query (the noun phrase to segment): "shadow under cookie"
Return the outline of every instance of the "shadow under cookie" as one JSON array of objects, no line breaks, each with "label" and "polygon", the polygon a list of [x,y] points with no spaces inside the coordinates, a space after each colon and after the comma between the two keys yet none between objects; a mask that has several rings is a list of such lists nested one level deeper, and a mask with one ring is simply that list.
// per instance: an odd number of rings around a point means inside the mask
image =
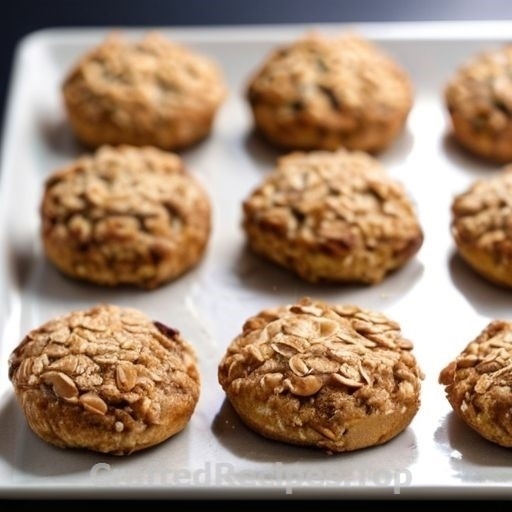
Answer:
[{"label": "shadow under cookie", "polygon": [[453,471],[463,482],[482,483],[482,469],[490,470],[495,467],[493,481],[509,482],[508,472],[504,470],[510,466],[510,450],[499,446],[485,439],[472,429],[458,417],[456,413],[450,411],[445,416],[434,434],[434,440],[445,451]]},{"label": "shadow under cookie", "polygon": [[478,313],[490,317],[494,316],[496,309],[504,310],[510,306],[511,291],[490,282],[484,278],[470,267],[455,251],[452,251],[448,261],[449,269],[451,280],[455,286]]},{"label": "shadow under cookie", "polygon": [[300,296],[320,296],[326,299],[336,299],[344,302],[363,303],[368,307],[381,307],[383,303],[389,304],[400,300],[412,290],[424,273],[424,265],[419,259],[415,258],[402,267],[389,274],[381,283],[371,285],[352,283],[335,283],[331,282],[311,283],[303,280],[288,270],[256,254],[245,244],[241,249],[233,267],[234,273],[240,284],[260,293],[268,293],[282,297],[283,301],[293,301]]}]

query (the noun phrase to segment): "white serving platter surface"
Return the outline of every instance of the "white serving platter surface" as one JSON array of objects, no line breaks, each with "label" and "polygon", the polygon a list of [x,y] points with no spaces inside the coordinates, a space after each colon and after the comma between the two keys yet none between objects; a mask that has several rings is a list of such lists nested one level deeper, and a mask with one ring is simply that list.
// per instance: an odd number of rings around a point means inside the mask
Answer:
[{"label": "white serving platter surface", "polygon": [[[511,22],[433,22],[380,24],[159,28],[164,34],[214,58],[224,70],[231,91],[218,116],[211,136],[198,146],[181,153],[190,169],[206,185],[214,204],[213,231],[207,254],[199,266],[181,279],[153,291],[99,288],[62,277],[44,258],[39,237],[39,204],[46,175],[85,152],[72,137],[61,102],[60,83],[74,61],[106,36],[110,29],[48,29],[27,36],[18,46],[10,86],[1,153],[0,206],[0,496],[199,498],[219,497],[264,498],[477,498],[512,497],[511,451],[485,441],[453,415],[438,379],[439,371],[494,318],[511,318],[512,293],[487,283],[470,271],[455,253],[449,227],[451,198],[475,180],[500,170],[461,151],[452,139],[442,96],[444,84],[460,64],[475,53],[503,44],[512,32]],[[312,29],[332,34],[354,29],[377,43],[407,69],[415,85],[415,103],[403,134],[379,158],[394,178],[403,182],[414,200],[426,239],[417,257],[378,286],[313,286],[255,257],[246,250],[241,229],[241,201],[273,166],[278,153],[254,135],[243,91],[248,78],[272,48],[296,38]],[[263,308],[291,302],[305,295],[382,311],[400,323],[405,336],[413,341],[415,354],[425,374],[420,409],[407,430],[383,446],[334,455],[266,440],[244,427],[226,400],[217,380],[217,366],[228,343],[238,334],[245,319]],[[197,409],[185,430],[157,447],[125,457],[58,449],[44,443],[28,429],[7,375],[8,355],[28,331],[57,315],[104,301],[139,308],[154,318],[179,329],[196,348],[200,362],[202,389]],[[149,28],[118,29],[135,39]]]}]

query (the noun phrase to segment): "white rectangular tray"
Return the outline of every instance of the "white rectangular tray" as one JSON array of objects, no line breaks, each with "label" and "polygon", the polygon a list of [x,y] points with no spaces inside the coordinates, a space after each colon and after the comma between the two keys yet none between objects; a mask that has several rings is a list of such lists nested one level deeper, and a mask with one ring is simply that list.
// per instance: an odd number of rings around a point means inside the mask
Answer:
[{"label": "white rectangular tray", "polygon": [[[451,139],[442,99],[443,86],[456,67],[475,52],[504,43],[512,32],[512,24],[506,22],[389,24],[160,28],[167,35],[215,58],[225,71],[231,92],[219,115],[211,138],[181,155],[210,192],[214,207],[214,228],[206,258],[194,272],[156,291],[110,290],[74,282],[61,276],[43,257],[39,236],[39,205],[43,181],[50,172],[81,154],[65,120],[59,86],[70,65],[87,49],[99,43],[107,33],[106,29],[46,30],[31,35],[20,43],[15,61],[4,128],[1,161],[0,226],[0,496],[179,497],[333,497],[337,498],[512,497],[510,451],[483,440],[453,415],[437,380],[440,369],[480,332],[490,319],[511,316],[512,295],[477,278],[455,255],[449,229],[451,198],[476,178],[490,175],[496,169],[461,153]],[[377,286],[311,286],[247,253],[240,225],[242,200],[274,165],[277,154],[252,134],[248,109],[243,96],[247,78],[272,48],[312,29],[331,33],[355,29],[378,43],[407,69],[415,84],[416,98],[405,132],[380,158],[392,176],[404,183],[417,205],[426,240],[415,260]],[[217,365],[228,343],[240,330],[245,319],[263,308],[293,301],[304,295],[380,310],[400,323],[404,334],[415,343],[415,353],[425,374],[420,411],[405,432],[385,445],[356,452],[328,456],[316,450],[285,445],[261,438],[242,425],[230,408],[217,381]],[[200,360],[203,392],[190,423],[182,433],[152,449],[123,458],[53,448],[37,438],[26,425],[7,376],[8,355],[28,330],[59,314],[100,302],[107,302],[139,308],[160,321],[178,328],[196,347]],[[125,31],[135,38],[147,30],[143,27]]]}]

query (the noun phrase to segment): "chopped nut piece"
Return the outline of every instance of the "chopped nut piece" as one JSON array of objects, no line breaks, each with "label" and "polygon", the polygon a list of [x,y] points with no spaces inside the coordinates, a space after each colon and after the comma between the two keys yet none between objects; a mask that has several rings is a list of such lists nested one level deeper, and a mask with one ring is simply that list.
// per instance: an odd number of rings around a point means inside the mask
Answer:
[{"label": "chopped nut piece", "polygon": [[108,409],[107,405],[97,394],[90,392],[80,395],[79,401],[84,407],[87,411],[102,415],[105,415]]},{"label": "chopped nut piece", "polygon": [[71,378],[65,374],[61,372],[53,371],[49,371],[42,374],[41,377],[41,381],[52,386],[54,392],[60,397],[66,400],[75,399],[78,395],[78,390],[75,384]]},{"label": "chopped nut piece", "polygon": [[299,355],[293,355],[289,360],[289,364],[290,368],[296,375],[301,376],[305,376],[310,370],[308,366],[304,361]]},{"label": "chopped nut piece", "polygon": [[122,391],[131,391],[136,384],[137,380],[137,371],[133,364],[128,361],[120,362],[116,367],[116,375],[115,373],[117,387]]},{"label": "chopped nut piece", "polygon": [[344,386],[346,386],[350,388],[359,388],[363,386],[363,383],[339,374],[334,373],[330,375],[334,382],[338,383]]},{"label": "chopped nut piece", "polygon": [[323,380],[317,376],[313,375],[301,377],[293,377],[289,379],[285,379],[283,383],[285,387],[290,390],[293,394],[306,397],[313,395],[318,392],[321,388],[323,384]]}]

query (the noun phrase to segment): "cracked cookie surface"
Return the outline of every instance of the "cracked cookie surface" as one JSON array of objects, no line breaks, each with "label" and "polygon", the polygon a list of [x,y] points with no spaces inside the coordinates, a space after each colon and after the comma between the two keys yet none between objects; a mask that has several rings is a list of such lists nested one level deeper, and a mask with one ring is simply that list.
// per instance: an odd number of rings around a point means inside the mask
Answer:
[{"label": "cracked cookie surface", "polygon": [[485,327],[481,333],[462,350],[460,354],[439,373],[439,383],[444,385],[446,396],[453,409],[463,421],[487,440],[506,447],[512,447],[512,395],[511,391],[512,379],[512,322],[493,320]]},{"label": "cracked cookie surface", "polygon": [[200,389],[200,381],[195,353],[177,330],[150,319],[146,314],[134,309],[102,304],[83,311],[75,311],[51,320],[28,333],[11,355],[9,361],[9,376],[28,423],[33,431],[48,443],[64,448],[80,448],[118,455],[128,454],[160,443],[179,432],[187,425],[198,401]]},{"label": "cracked cookie surface", "polygon": [[230,402],[241,418],[248,426],[265,437],[293,444],[317,447],[330,452],[350,451],[384,443],[396,436],[408,426],[419,408],[422,373],[412,352],[413,344],[403,337],[399,325],[379,312],[365,310],[354,305],[332,305],[322,301],[303,298],[295,304],[266,309],[246,321],[241,332],[229,346],[219,365],[218,379]]},{"label": "cracked cookie surface", "polygon": [[476,180],[467,190],[455,196],[452,203],[452,211],[451,232],[459,253],[464,260],[481,276],[493,283],[503,287],[512,288],[512,165],[508,164],[501,172],[485,179]]},{"label": "cracked cookie surface", "polygon": [[68,276],[106,286],[133,285],[148,289],[154,288],[174,279],[198,264],[206,249],[211,229],[211,202],[202,184],[187,170],[180,156],[150,147],[143,148],[127,146],[103,146],[92,155],[82,157],[52,174],[46,181],[41,207],[42,235],[45,253],[51,262]]},{"label": "cracked cookie surface", "polygon": [[104,144],[150,145],[169,150],[183,149],[206,137],[211,132],[216,114],[227,94],[227,88],[221,71],[213,60],[183,45],[173,42],[157,31],[152,31],[137,41],[131,41],[119,32],[112,33],[98,46],[79,59],[62,84],[62,94],[70,123],[77,137],[86,145],[94,148]]},{"label": "cracked cookie surface", "polygon": [[405,70],[375,44],[356,34],[346,34],[336,37],[328,37],[318,33],[311,33],[273,51],[248,81],[246,94],[256,127],[272,143],[288,150],[309,150],[322,149],[333,150],[342,147],[373,152],[381,151],[390,145],[402,131],[413,103],[413,86]]},{"label": "cracked cookie surface", "polygon": [[274,171],[263,180],[262,184],[252,191],[243,203],[243,226],[249,246],[258,254],[294,272],[304,280],[312,282],[328,281],[372,284],[380,282],[391,272],[402,266],[417,253],[423,242],[423,233],[413,204],[402,184],[392,179],[374,158],[362,152],[339,150],[335,152],[315,151],[307,153],[295,152],[280,158]]}]

